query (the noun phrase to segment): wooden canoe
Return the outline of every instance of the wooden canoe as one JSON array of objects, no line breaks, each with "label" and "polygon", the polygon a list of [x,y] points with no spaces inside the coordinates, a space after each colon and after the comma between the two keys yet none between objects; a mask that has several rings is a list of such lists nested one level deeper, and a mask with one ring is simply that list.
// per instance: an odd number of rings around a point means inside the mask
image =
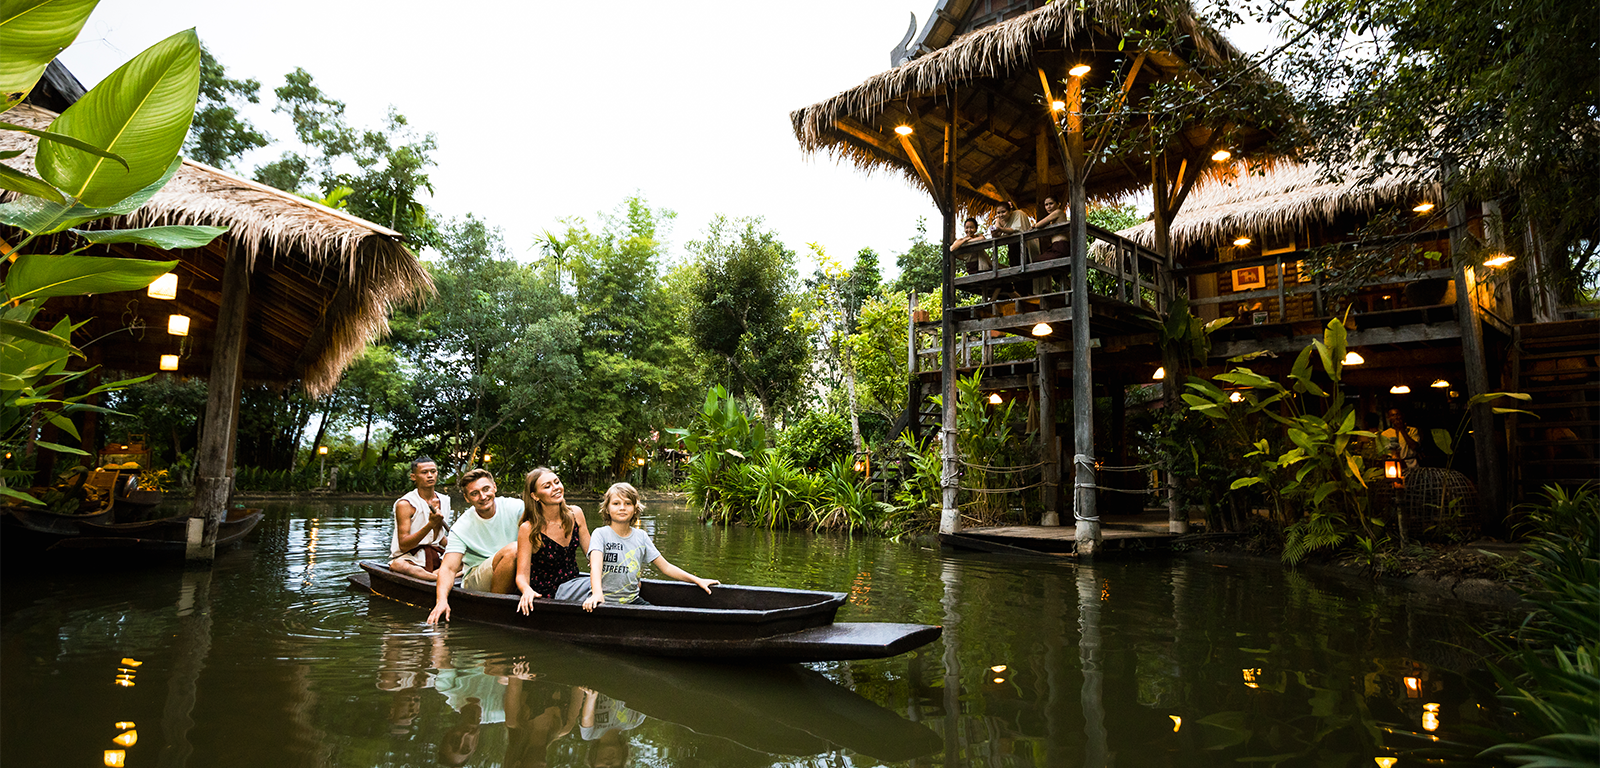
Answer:
[{"label": "wooden canoe", "polygon": [[[892,657],[932,642],[940,636],[942,627],[899,623],[833,623],[834,616],[847,597],[842,593],[730,585],[714,586],[709,596],[692,584],[670,581],[643,580],[640,595],[650,606],[605,603],[586,613],[579,603],[538,599],[528,616],[517,611],[518,596],[453,589],[450,598],[452,618],[484,623],[582,645],[624,650],[651,655],[765,663],[811,662]],[[434,604],[435,584],[391,571],[385,563],[360,562],[363,573],[350,576],[353,584],[379,595],[428,609]]]},{"label": "wooden canoe", "polygon": [[[147,521],[128,523],[81,523],[79,536],[63,539],[48,548],[53,551],[72,550],[81,551],[182,552],[187,548],[187,530],[189,518],[185,515]],[[248,534],[265,517],[261,509],[233,509],[219,526],[217,546],[222,547],[238,541]]]}]

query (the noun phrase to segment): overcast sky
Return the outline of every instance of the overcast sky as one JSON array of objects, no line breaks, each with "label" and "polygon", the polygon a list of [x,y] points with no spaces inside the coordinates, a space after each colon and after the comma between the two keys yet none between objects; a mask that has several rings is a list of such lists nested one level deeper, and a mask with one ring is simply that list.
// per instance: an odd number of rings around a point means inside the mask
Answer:
[{"label": "overcast sky", "polygon": [[[847,264],[863,246],[880,252],[886,276],[896,273],[892,256],[904,250],[921,216],[937,231],[937,212],[929,198],[898,176],[865,174],[822,157],[804,159],[789,127],[788,112],[825,99],[889,67],[889,51],[899,42],[914,11],[923,25],[933,0],[814,0],[805,4],[756,1],[424,3],[407,0],[274,0],[271,4],[188,0],[102,0],[76,42],[61,58],[90,87],[141,50],[173,33],[192,26],[233,77],[261,80],[264,105],[252,118],[280,143],[293,139],[288,119],[268,113],[272,90],[298,65],[312,74],[325,93],[348,104],[347,119],[357,127],[377,127],[392,104],[418,129],[437,134],[431,208],[446,218],[472,213],[503,229],[514,253],[529,257],[542,230],[560,231],[560,219],[612,210],[631,193],[679,214],[668,236],[674,252],[701,235],[712,215],[759,216],[803,257],[813,241]],[[239,164],[242,175],[277,155],[263,151]]]}]

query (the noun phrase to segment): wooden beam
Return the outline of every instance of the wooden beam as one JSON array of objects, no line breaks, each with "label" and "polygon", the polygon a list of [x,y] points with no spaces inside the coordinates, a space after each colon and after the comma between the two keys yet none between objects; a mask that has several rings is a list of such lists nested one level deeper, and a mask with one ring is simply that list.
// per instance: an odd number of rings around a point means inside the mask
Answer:
[{"label": "wooden beam", "polygon": [[218,526],[227,512],[233,484],[232,469],[233,446],[235,442],[243,359],[246,342],[250,275],[245,265],[241,246],[232,242],[223,277],[223,295],[217,322],[203,433],[196,454],[196,477],[195,494],[190,508],[186,560],[207,561],[214,560]]},{"label": "wooden beam", "polygon": [[941,211],[945,211],[945,201],[939,186],[935,184],[928,170],[916,149],[909,135],[898,135],[899,142],[918,173],[926,185],[929,192],[934,198]]}]

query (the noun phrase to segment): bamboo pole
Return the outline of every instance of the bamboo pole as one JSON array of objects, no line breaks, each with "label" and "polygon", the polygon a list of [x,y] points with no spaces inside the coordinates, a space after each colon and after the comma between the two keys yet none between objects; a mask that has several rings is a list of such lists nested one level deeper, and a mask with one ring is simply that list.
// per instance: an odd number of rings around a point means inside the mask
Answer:
[{"label": "bamboo pole", "polygon": [[1068,124],[1067,137],[1071,233],[1070,240],[1072,267],[1070,297],[1072,313],[1073,355],[1072,385],[1073,389],[1074,431],[1073,511],[1075,520],[1075,548],[1079,557],[1092,557],[1099,549],[1101,533],[1096,504],[1094,460],[1094,428],[1090,314],[1087,279],[1086,174],[1082,128],[1082,98],[1081,75],[1069,78],[1067,93]]},{"label": "bamboo pole", "polygon": [[957,455],[957,390],[955,380],[955,327],[954,314],[956,307],[953,260],[949,252],[954,239],[956,210],[954,202],[956,143],[956,90],[952,84],[947,91],[948,104],[944,150],[944,189],[935,191],[943,217],[942,265],[943,275],[941,318],[942,358],[941,387],[943,399],[941,438],[942,471],[941,475],[942,499],[940,533],[948,535],[960,531],[959,492],[959,459]]}]

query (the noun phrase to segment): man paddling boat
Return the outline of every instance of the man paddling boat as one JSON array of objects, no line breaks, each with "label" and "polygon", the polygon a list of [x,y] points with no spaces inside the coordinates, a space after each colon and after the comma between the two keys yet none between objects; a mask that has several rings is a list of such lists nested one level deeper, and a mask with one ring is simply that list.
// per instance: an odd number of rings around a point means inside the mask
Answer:
[{"label": "man paddling boat", "polygon": [[451,497],[436,492],[438,473],[437,464],[429,457],[420,455],[410,463],[410,476],[416,488],[395,502],[392,511],[396,521],[395,534],[392,540],[390,568],[418,579],[433,580],[442,558],[448,530],[447,518],[451,511]]}]

